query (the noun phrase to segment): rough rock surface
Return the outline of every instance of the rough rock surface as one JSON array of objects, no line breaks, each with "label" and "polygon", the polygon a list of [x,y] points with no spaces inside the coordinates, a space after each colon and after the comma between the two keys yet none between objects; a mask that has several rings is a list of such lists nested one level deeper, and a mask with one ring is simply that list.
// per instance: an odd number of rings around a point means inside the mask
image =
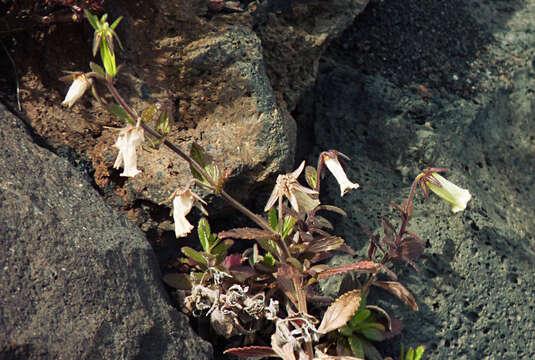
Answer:
[{"label": "rough rock surface", "polygon": [[[417,196],[414,219],[408,228],[426,240],[426,251],[419,261],[420,273],[407,266],[396,266],[399,278],[416,297],[421,311],[413,312],[387,293],[377,290],[371,302],[382,306],[404,322],[405,327],[400,336],[382,348],[383,354],[398,357],[400,343],[413,346],[424,344],[427,348],[424,359],[535,359],[533,328],[535,321],[535,244],[534,197],[535,145],[534,139],[535,99],[532,94],[535,87],[535,37],[532,32],[535,16],[535,1],[495,2],[373,1],[343,36],[327,50],[321,62],[317,86],[298,107],[300,124],[306,119],[314,124],[309,141],[314,147],[300,151],[312,153],[308,162],[315,162],[319,151],[331,148],[338,149],[353,158],[348,164],[348,176],[362,187],[341,200],[334,182],[330,183],[328,199],[349,211],[349,216],[337,224],[346,240],[365,255],[367,237],[359,228],[359,222],[379,232],[377,214],[386,214],[396,220],[396,213],[387,207],[390,201],[400,202],[408,196],[410,183],[420,170],[429,166],[449,167],[446,177],[472,192],[473,198],[465,212],[451,215],[449,206],[433,195],[425,202],[421,193]],[[416,51],[415,62],[409,61]],[[333,291],[333,282],[326,287]],[[445,69],[444,58],[450,62]]]},{"label": "rough rock surface", "polygon": [[[252,188],[292,166],[296,141],[295,122],[290,113],[303,92],[315,79],[318,60],[330,40],[340,34],[366,5],[367,0],[307,1],[240,1],[241,12],[209,12],[207,0],[160,0],[149,2],[113,1],[103,3],[111,19],[125,16],[117,30],[126,50],[118,55],[119,62],[126,65],[117,82],[117,86],[128,102],[139,112],[157,101],[164,107],[173,109],[175,124],[169,139],[186,150],[193,140],[205,147],[216,161],[230,173],[229,190],[242,200],[250,196]],[[56,151],[66,150],[88,167],[101,191],[115,207],[124,209],[126,214],[145,230],[171,231],[170,223],[162,216],[156,219],[151,213],[164,213],[169,204],[159,207],[179,185],[184,185],[190,178],[188,166],[174,154],[164,149],[143,151],[139,163],[144,175],[131,180],[121,179],[112,167],[117,150],[112,147],[117,132],[109,127],[122,127],[121,123],[89,96],[69,110],[62,109],[59,105],[67,87],[57,80],[63,70],[88,71],[92,30],[86,22],[80,24],[56,24],[46,32],[36,31],[16,34],[13,56],[21,74],[23,112],[31,126]],[[239,191],[232,191],[233,184],[239,184]]]},{"label": "rough rock surface", "polygon": [[160,272],[153,252],[143,233],[129,222],[123,215],[111,209],[81,174],[65,160],[34,144],[23,123],[0,106],[0,214],[0,342],[0,359],[198,359],[211,358],[211,346],[192,333],[187,317],[173,308],[160,280]]}]

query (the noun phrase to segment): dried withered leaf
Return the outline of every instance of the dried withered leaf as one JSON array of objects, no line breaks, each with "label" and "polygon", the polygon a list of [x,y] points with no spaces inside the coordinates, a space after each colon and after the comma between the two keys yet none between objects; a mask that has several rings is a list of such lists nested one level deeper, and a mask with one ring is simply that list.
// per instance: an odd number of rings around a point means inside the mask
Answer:
[{"label": "dried withered leaf", "polygon": [[423,253],[425,248],[425,244],[419,237],[412,233],[407,232],[408,237],[405,238],[400,245],[401,249],[401,254],[406,257],[412,260],[417,260]]},{"label": "dried withered leaf", "polygon": [[293,303],[297,303],[296,291],[293,280],[298,275],[296,269],[292,266],[287,264],[283,264],[278,270],[276,275],[277,279],[277,285],[283,292]]},{"label": "dried withered leaf", "polygon": [[248,346],[246,347],[234,348],[228,349],[223,352],[225,354],[229,354],[242,357],[250,358],[273,357],[278,355],[275,352],[271,347],[265,346]]},{"label": "dried withered leaf", "polygon": [[383,216],[381,221],[384,233],[383,242],[388,245],[391,245],[395,243],[396,236],[396,232],[394,226],[390,223],[388,219],[384,217]]},{"label": "dried withered leaf", "polygon": [[245,228],[237,228],[222,232],[218,233],[219,239],[229,238],[253,240],[258,239],[265,239],[276,240],[278,237],[278,235],[268,231],[256,228],[243,227]]},{"label": "dried withered leaf", "polygon": [[324,315],[321,323],[317,331],[321,333],[326,333],[344,326],[351,318],[360,305],[361,297],[360,290],[353,290],[342,295],[329,306]]},{"label": "dried withered leaf", "polygon": [[340,237],[334,236],[324,237],[315,239],[310,242],[305,250],[314,253],[319,252],[323,252],[337,249],[344,244],[344,239]]},{"label": "dried withered leaf", "polygon": [[371,273],[375,271],[380,265],[372,261],[363,260],[365,261],[360,261],[355,263],[344,265],[337,266],[329,268],[321,272],[317,276],[318,280],[324,279],[332,276],[345,273],[351,271],[356,271],[362,273]]},{"label": "dried withered leaf", "polygon": [[394,281],[376,281],[372,283],[372,285],[380,287],[398,297],[399,299],[413,310],[416,311],[419,309],[414,297],[403,285],[398,282]]}]

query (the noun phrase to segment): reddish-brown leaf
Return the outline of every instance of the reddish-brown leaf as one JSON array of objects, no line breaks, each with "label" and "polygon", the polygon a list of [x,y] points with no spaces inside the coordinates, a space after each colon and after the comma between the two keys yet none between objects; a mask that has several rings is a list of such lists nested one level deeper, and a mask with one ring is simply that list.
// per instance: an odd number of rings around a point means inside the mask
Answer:
[{"label": "reddish-brown leaf", "polygon": [[258,239],[266,239],[277,240],[278,235],[268,231],[256,228],[243,227],[245,228],[237,228],[222,232],[218,233],[219,239],[229,238],[253,240]]},{"label": "reddish-brown leaf", "polygon": [[318,332],[325,333],[335,330],[345,325],[351,318],[360,305],[361,297],[360,290],[352,290],[342,295],[329,306],[324,315],[321,323],[318,329]]},{"label": "reddish-brown leaf", "polygon": [[314,253],[319,252],[323,252],[337,249],[344,244],[344,239],[340,237],[333,236],[324,237],[315,239],[311,241],[305,251],[313,252]]},{"label": "reddish-brown leaf", "polygon": [[273,357],[278,355],[275,352],[271,347],[265,346],[246,346],[248,347],[233,348],[225,350],[223,354],[229,354],[237,356],[250,358]]},{"label": "reddish-brown leaf", "polygon": [[329,268],[319,273],[318,274],[318,280],[324,279],[336,275],[341,274],[352,271],[356,271],[362,273],[371,273],[375,271],[380,265],[372,261],[360,261],[355,263],[344,265],[337,266]]},{"label": "reddish-brown leaf", "polygon": [[404,303],[416,312],[419,309],[415,299],[408,289],[406,289],[403,285],[398,282],[394,281],[376,281],[372,283],[372,284],[381,288],[391,293],[396,296]]}]

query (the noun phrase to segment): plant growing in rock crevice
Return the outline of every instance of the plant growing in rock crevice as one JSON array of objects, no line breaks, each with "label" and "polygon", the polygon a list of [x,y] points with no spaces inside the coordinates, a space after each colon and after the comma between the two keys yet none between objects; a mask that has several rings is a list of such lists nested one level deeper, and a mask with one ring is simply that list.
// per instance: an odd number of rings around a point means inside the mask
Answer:
[{"label": "plant growing in rock crevice", "polygon": [[[400,212],[401,222],[398,230],[386,217],[381,217],[383,233],[382,237],[366,229],[370,242],[366,258],[347,265],[330,267],[324,263],[335,250],[355,254],[342,238],[331,234],[333,226],[322,214],[327,211],[345,215],[343,209],[320,203],[321,181],[330,171],[339,183],[341,196],[360,186],[347,178],[342,162],[348,157],[334,150],[321,152],[316,169],[302,162],[294,172],[280,175],[264,209],[266,215],[256,214],[231,197],[224,189],[227,174],[214,163],[199,145],[193,143],[188,154],[164,138],[171,130],[170,113],[155,103],[139,114],[127,104],[113,84],[121,68],[116,65],[114,41],[118,39],[114,31],[121,18],[109,26],[106,15],[99,18],[86,11],[86,16],[95,30],[93,54],[100,53],[103,66],[90,62],[91,73],[74,72],[64,78],[73,82],[64,101],[70,108],[89,88],[98,100],[127,124],[120,130],[115,146],[119,151],[114,167],[123,168],[122,177],[137,177],[141,172],[137,167],[137,151],[148,135],[154,145],[163,144],[189,164],[192,177],[185,188],[176,190],[171,196],[176,238],[188,235],[194,228],[186,217],[195,204],[207,215],[202,199],[194,192],[195,185],[222,198],[249,218],[257,226],[236,228],[213,234],[207,220],[202,217],[197,227],[201,250],[186,247],[182,248],[185,273],[166,275],[165,281],[183,292],[183,310],[194,317],[207,319],[215,333],[226,338],[241,337],[245,346],[227,349],[226,353],[248,357],[278,356],[286,360],[299,359],[381,359],[380,355],[371,342],[393,336],[401,330],[400,322],[379,307],[365,304],[373,285],[393,294],[413,310],[419,309],[412,294],[398,280],[390,265],[396,261],[405,261],[417,270],[416,261],[424,251],[423,241],[407,228],[413,213],[413,198],[419,185],[427,198],[429,188],[451,204],[453,212],[464,209],[470,196],[466,190],[458,188],[436,173],[447,169],[433,168],[424,170],[413,182],[408,198],[400,205],[390,204]],[[334,300],[317,293],[315,285],[320,280],[349,272],[358,274],[359,286]],[[95,80],[103,82],[118,104],[109,104],[97,94],[93,85]],[[236,241],[250,242],[251,246],[241,253],[230,253]],[[307,187],[298,181],[304,170]],[[148,125],[155,121],[156,131]],[[382,280],[381,272],[390,280]]]}]

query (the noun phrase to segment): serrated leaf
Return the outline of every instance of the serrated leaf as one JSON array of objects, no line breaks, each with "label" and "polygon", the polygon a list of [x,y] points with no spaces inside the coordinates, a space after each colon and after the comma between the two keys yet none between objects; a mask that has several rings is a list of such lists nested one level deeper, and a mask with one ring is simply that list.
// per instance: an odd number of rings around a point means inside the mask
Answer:
[{"label": "serrated leaf", "polygon": [[388,245],[392,245],[395,243],[396,235],[395,229],[393,225],[389,222],[389,220],[384,217],[382,217],[382,225],[384,233],[383,242]]},{"label": "serrated leaf", "polygon": [[208,267],[208,261],[202,254],[195,250],[191,248],[186,246],[181,248],[182,253],[197,263],[206,267]]},{"label": "serrated leaf", "polygon": [[223,352],[225,354],[229,354],[242,357],[250,358],[273,357],[277,357],[276,353],[271,347],[265,346],[248,346],[246,347],[234,348],[228,349]]},{"label": "serrated leaf", "polygon": [[372,261],[360,261],[355,263],[344,265],[337,266],[329,268],[321,272],[317,276],[318,280],[324,279],[336,275],[341,274],[352,271],[356,271],[360,273],[371,273],[375,271],[380,265]]},{"label": "serrated leaf", "polygon": [[351,318],[359,306],[361,299],[360,290],[353,290],[342,295],[329,306],[324,315],[321,323],[318,329],[318,332],[325,333],[335,330],[345,325]]},{"label": "serrated leaf", "polygon": [[159,109],[160,108],[160,104],[153,104],[149,106],[148,106],[142,113],[140,117],[142,122],[147,123],[151,121],[156,113]]},{"label": "serrated leaf", "polygon": [[403,285],[398,282],[394,281],[376,281],[371,284],[373,285],[382,288],[387,291],[398,297],[399,299],[413,310],[416,311],[419,309],[415,299],[408,289],[406,289]]},{"label": "serrated leaf", "polygon": [[202,217],[199,221],[197,230],[198,232],[198,236],[201,244],[205,252],[210,253],[211,246],[210,242],[211,230],[208,222],[206,218]]},{"label": "serrated leaf", "polygon": [[111,104],[107,106],[108,111],[109,111],[120,119],[127,122],[127,123],[134,124],[136,123],[135,119],[134,119],[130,116],[126,110],[120,106],[115,104]]},{"label": "serrated leaf", "polygon": [[272,229],[276,231],[278,231],[278,220],[277,213],[274,207],[272,207],[269,211],[268,218],[269,224]]},{"label": "serrated leaf", "polygon": [[344,244],[344,239],[340,237],[331,236],[324,237],[315,239],[308,244],[306,251],[313,252],[313,253],[320,252],[324,252],[333,250],[337,249]]},{"label": "serrated leaf", "polygon": [[185,290],[191,290],[192,286],[188,274],[180,273],[168,273],[163,276],[163,280],[167,285],[176,289]]},{"label": "serrated leaf", "polygon": [[316,169],[311,166],[306,166],[305,171],[305,177],[307,184],[311,187],[309,188],[315,189],[317,185],[317,173]]},{"label": "serrated leaf", "polygon": [[254,240],[258,239],[275,240],[278,238],[278,234],[273,233],[259,228],[253,228],[246,227],[242,228],[237,228],[221,232],[217,235],[220,239],[229,238],[241,239]]}]

